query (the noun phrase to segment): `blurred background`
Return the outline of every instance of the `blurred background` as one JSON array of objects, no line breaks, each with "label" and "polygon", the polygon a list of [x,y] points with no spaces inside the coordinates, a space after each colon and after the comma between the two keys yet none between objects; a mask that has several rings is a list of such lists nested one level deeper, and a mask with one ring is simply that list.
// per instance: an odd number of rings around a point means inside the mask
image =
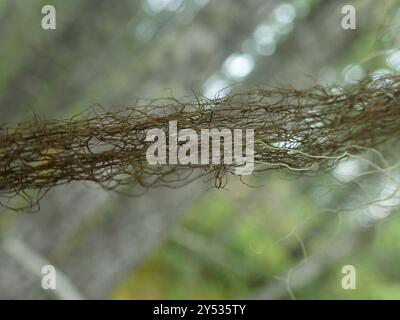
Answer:
[{"label": "blurred background", "polygon": [[[370,163],[362,158],[344,161],[331,173],[316,177],[294,178],[278,171],[254,175],[246,181],[254,187],[245,186],[237,179],[231,178],[226,190],[213,189],[208,182],[198,181],[180,189],[154,189],[140,197],[123,196],[86,183],[73,183],[52,189],[42,201],[39,212],[31,214],[0,209],[0,298],[5,299],[169,299],[222,299],[226,298],[297,299],[400,299],[400,218],[397,213],[398,197],[385,197],[397,193],[398,184],[385,178],[388,171],[362,175],[371,169]],[[281,84],[304,88],[316,83],[349,85],[371,75],[400,72],[400,6],[397,0],[369,0],[349,1],[327,0],[120,0],[116,1],[98,0],[0,0],[0,123],[17,122],[34,116],[65,118],[98,104],[106,108],[135,105],[139,98],[203,95],[211,98],[231,90]],[[57,290],[42,290],[42,265],[52,264],[57,270]],[[357,10],[356,30],[343,30],[341,7],[346,4],[352,4]],[[56,6],[56,30],[41,29],[42,5]],[[346,265],[355,266],[357,290],[343,290],[341,269]],[[384,154],[388,167],[398,159],[398,149],[387,147]],[[376,204],[377,197],[387,199]],[[389,174],[396,176],[395,168]]]}]

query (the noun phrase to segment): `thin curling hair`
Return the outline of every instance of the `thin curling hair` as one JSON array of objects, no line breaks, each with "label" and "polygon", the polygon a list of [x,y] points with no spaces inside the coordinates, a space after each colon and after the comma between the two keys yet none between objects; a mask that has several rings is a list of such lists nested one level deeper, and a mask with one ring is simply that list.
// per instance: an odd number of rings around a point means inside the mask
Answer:
[{"label": "thin curling hair", "polygon": [[369,78],[349,87],[317,85],[305,90],[282,86],[266,88],[258,88],[213,99],[197,97],[183,99],[169,98],[150,100],[146,104],[114,111],[92,110],[64,120],[35,118],[31,120],[3,125],[0,131],[0,199],[3,206],[18,209],[9,204],[12,199],[19,197],[26,202],[20,208],[34,207],[50,188],[73,181],[90,181],[110,189],[129,184],[139,184],[146,189],[163,186],[180,187],[200,177],[213,178],[216,187],[223,187],[234,170],[234,165],[225,164],[193,165],[149,165],[146,159],[146,151],[151,142],[146,141],[146,131],[156,127],[167,131],[169,121],[177,121],[179,129],[190,128],[195,130],[221,128],[254,130],[254,153],[255,171],[284,169],[299,174],[305,173],[320,174],[332,169],[338,161],[352,154],[361,153],[367,148],[374,148],[400,137],[400,75],[386,75],[378,78]]}]

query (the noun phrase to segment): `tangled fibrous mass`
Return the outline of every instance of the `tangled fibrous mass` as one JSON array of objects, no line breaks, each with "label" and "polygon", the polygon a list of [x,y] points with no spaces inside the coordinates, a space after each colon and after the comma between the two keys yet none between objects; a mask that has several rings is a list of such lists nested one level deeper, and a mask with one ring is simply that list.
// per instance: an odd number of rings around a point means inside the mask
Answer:
[{"label": "tangled fibrous mass", "polygon": [[[284,169],[299,173],[322,173],[334,167],[337,161],[346,157],[351,153],[360,153],[366,148],[374,148],[400,136],[400,75],[388,75],[377,78],[369,78],[350,87],[326,86],[317,85],[304,91],[288,87],[259,88],[214,99],[196,97],[179,100],[171,97],[153,100],[133,107],[110,111],[94,109],[66,120],[44,119],[37,117],[25,122],[3,125],[0,137],[0,198],[3,206],[10,206],[10,200],[19,197],[27,202],[21,207],[31,207],[37,204],[40,197],[52,187],[74,181],[92,181],[108,189],[113,189],[119,186],[135,183],[147,188],[162,186],[180,187],[195,179],[206,176],[215,180],[216,187],[224,186],[226,179],[233,171],[233,165],[224,164],[194,165],[149,165],[146,159],[146,150],[151,142],[145,140],[147,130],[158,127],[167,131],[169,121],[176,120],[180,129],[189,128],[196,130],[211,128],[254,129],[255,170]],[[32,190],[37,192],[33,198],[30,194]]]}]

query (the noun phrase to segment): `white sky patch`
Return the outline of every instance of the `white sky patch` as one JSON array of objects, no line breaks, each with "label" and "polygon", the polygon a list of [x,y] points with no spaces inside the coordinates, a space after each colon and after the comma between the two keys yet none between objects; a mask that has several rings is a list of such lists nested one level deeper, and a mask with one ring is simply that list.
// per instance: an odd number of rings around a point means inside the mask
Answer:
[{"label": "white sky patch", "polygon": [[382,219],[387,217],[392,211],[394,206],[399,206],[400,204],[399,186],[394,183],[388,183],[384,188],[380,194],[378,199],[384,199],[378,203],[371,205],[369,209],[370,215],[375,219]]},{"label": "white sky patch", "polygon": [[366,74],[365,73],[364,69],[359,65],[349,65],[345,67],[343,71],[344,81],[349,84],[354,84],[358,82],[364,78]]},{"label": "white sky patch", "polygon": [[171,11],[180,11],[183,7],[185,0],[168,0],[167,3],[167,9]]},{"label": "white sky patch", "polygon": [[324,123],[321,121],[316,121],[315,118],[311,117],[307,118],[304,119],[304,120],[310,128],[320,128],[324,126]]},{"label": "white sky patch", "polygon": [[148,9],[154,13],[158,13],[164,10],[174,11],[178,11],[181,7],[185,0],[147,0],[146,3]]},{"label": "white sky patch", "polygon": [[400,71],[400,50],[395,50],[397,51],[394,51],[389,55],[387,59],[387,63],[394,69],[397,71]]},{"label": "white sky patch", "polygon": [[237,79],[242,79],[246,77],[254,68],[254,63],[255,65],[254,58],[249,54],[244,54],[234,53],[227,58],[224,63],[223,68],[226,74],[231,77]]},{"label": "white sky patch", "polygon": [[273,27],[265,23],[263,23],[259,25],[254,32],[254,37],[256,41],[264,41],[275,42],[275,35],[276,37],[275,31]]},{"label": "white sky patch", "polygon": [[279,23],[286,24],[292,23],[296,16],[296,8],[291,4],[286,3],[278,6],[274,11],[274,16],[275,18]]},{"label": "white sky patch", "polygon": [[329,89],[329,92],[333,95],[343,95],[344,93],[343,89],[338,87],[333,87]]},{"label": "white sky patch", "polygon": [[212,99],[217,98],[221,98],[225,96],[230,92],[229,85],[228,81],[224,79],[218,75],[214,75],[211,77],[205,82],[204,87],[203,95],[207,98]]},{"label": "white sky patch", "polygon": [[392,71],[388,69],[384,68],[379,69],[375,70],[374,70],[372,74],[372,77],[375,79],[380,77],[381,76],[387,75],[392,73]]},{"label": "white sky patch", "polygon": [[279,148],[284,148],[295,149],[302,145],[301,144],[300,141],[294,138],[291,138],[291,139],[284,141],[280,141],[272,143],[270,144],[273,146]]},{"label": "white sky patch", "polygon": [[277,43],[268,41],[262,40],[257,43],[257,53],[264,56],[269,56],[273,55],[276,49],[276,44]]},{"label": "white sky patch", "polygon": [[[374,80],[378,79],[383,76],[386,75],[391,74],[392,72],[391,70],[384,68],[380,69],[378,69],[374,71],[371,75]],[[384,79],[386,80],[381,80],[381,81],[375,84],[378,88],[382,88],[391,83],[393,81],[390,79]]]},{"label": "white sky patch", "polygon": [[254,33],[254,37],[256,42],[257,53],[264,56],[269,56],[273,54],[275,52],[276,48],[276,38],[277,36],[274,29],[270,26],[264,23],[265,24],[260,24],[256,29]]},{"label": "white sky patch", "polygon": [[339,163],[336,167],[333,172],[334,177],[341,182],[346,183],[350,182],[351,181],[358,176],[366,169],[368,164],[366,162],[356,159],[347,159],[340,162]]},{"label": "white sky patch", "polygon": [[148,8],[152,13],[156,13],[160,12],[165,9],[166,3],[166,1],[162,0],[147,0],[146,3],[146,8]]}]

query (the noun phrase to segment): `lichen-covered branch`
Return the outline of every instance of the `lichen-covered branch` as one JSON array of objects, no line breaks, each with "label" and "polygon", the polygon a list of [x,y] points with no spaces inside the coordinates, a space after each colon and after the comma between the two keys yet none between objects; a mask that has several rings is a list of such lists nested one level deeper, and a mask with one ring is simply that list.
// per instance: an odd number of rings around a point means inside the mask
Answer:
[{"label": "lichen-covered branch", "polygon": [[76,180],[94,182],[111,189],[121,185],[137,183],[147,188],[166,185],[174,187],[183,185],[201,176],[208,176],[214,179],[217,187],[223,186],[228,175],[233,172],[234,166],[226,163],[204,165],[200,164],[149,165],[146,159],[146,151],[150,143],[145,140],[148,129],[159,128],[167,131],[169,121],[176,120],[179,129],[190,128],[198,131],[209,128],[254,129],[254,146],[256,170],[262,170],[286,168],[294,172],[321,173],[333,167],[337,161],[351,153],[359,153],[365,148],[375,147],[391,139],[400,138],[400,76],[392,75],[373,79],[368,79],[348,88],[316,86],[306,90],[298,90],[288,87],[257,88],[246,92],[231,94],[222,98],[210,99],[195,97],[190,101],[171,98],[152,100],[141,105],[116,111],[93,110],[66,120],[49,120],[36,117],[29,121],[3,126],[0,138],[0,197],[4,198],[3,205],[7,205],[6,200],[25,195],[28,190],[46,191],[55,186]]}]

